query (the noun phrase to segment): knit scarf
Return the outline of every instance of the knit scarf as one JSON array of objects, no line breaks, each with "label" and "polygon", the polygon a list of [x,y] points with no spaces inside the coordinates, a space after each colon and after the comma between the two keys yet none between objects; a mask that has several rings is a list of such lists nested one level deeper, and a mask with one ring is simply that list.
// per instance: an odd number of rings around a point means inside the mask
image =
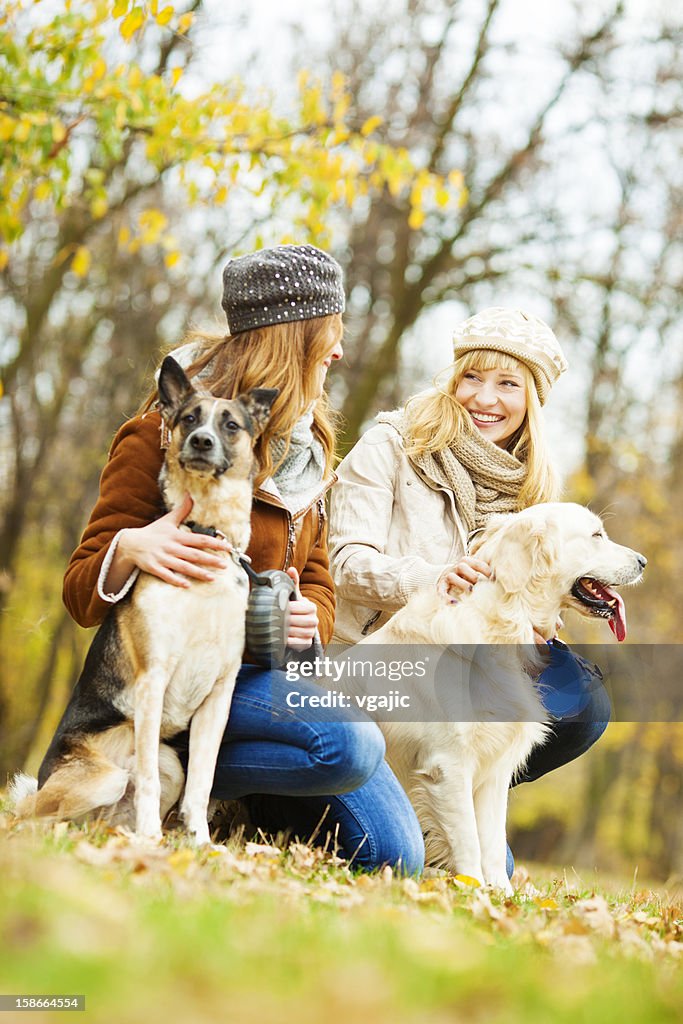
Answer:
[{"label": "knit scarf", "polygon": [[[308,494],[321,486],[325,468],[325,457],[322,444],[313,433],[313,413],[311,409],[299,419],[293,428],[288,451],[284,459],[272,476],[282,496],[296,496]],[[270,449],[275,465],[279,463],[288,447],[283,437],[271,440]]]},{"label": "knit scarf", "polygon": [[[447,449],[409,457],[411,462],[424,477],[445,487],[453,492],[467,531],[471,532],[484,526],[493,513],[509,513],[517,510],[517,500],[527,474],[527,467],[508,451],[495,445],[475,430],[472,435],[462,432]],[[409,431],[403,409],[377,416],[379,422],[386,422],[395,427],[405,440]]]}]

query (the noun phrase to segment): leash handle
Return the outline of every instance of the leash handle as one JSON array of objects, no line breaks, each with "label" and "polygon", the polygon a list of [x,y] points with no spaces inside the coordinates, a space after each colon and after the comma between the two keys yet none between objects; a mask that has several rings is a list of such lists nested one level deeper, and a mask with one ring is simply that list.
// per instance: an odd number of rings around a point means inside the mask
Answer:
[{"label": "leash handle", "polygon": [[273,579],[263,574],[257,573],[252,567],[249,559],[245,556],[239,556],[237,560],[239,564],[245,572],[253,585],[258,586],[266,586],[273,589]]}]

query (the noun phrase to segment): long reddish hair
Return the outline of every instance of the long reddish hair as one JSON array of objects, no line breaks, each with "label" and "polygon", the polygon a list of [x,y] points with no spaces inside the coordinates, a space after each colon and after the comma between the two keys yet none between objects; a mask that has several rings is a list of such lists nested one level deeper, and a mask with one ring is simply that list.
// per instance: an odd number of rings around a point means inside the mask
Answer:
[{"label": "long reddish hair", "polygon": [[[255,451],[260,467],[255,483],[257,487],[279,467],[273,462],[270,441],[283,438],[288,447],[294,425],[313,406],[313,432],[323,446],[327,476],[332,471],[335,451],[335,429],[333,415],[320,383],[323,362],[341,338],[343,330],[340,314],[266,326],[224,337],[192,330],[184,340],[196,348],[195,358],[185,370],[190,380],[206,370],[201,377],[201,386],[218,397],[229,399],[257,387],[275,387],[280,391],[265,429],[257,441]],[[156,399],[156,388],[147,398],[139,412],[149,411]]]}]

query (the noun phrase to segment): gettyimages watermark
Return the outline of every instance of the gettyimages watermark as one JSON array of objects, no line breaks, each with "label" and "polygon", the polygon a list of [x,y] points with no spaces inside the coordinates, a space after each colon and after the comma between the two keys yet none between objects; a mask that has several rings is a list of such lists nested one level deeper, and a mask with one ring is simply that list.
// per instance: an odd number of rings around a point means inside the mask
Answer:
[{"label": "gettyimages watermark", "polygon": [[535,721],[580,721],[683,722],[683,645],[580,645],[570,649],[562,644],[541,648],[512,645],[385,645],[369,643],[353,647],[330,645],[324,655],[309,660],[292,657],[283,668],[277,685],[281,687],[284,676],[284,704],[302,718],[310,720],[333,719],[337,716],[359,720],[409,722],[530,721],[529,705],[519,702],[520,686],[534,687],[543,704]]}]

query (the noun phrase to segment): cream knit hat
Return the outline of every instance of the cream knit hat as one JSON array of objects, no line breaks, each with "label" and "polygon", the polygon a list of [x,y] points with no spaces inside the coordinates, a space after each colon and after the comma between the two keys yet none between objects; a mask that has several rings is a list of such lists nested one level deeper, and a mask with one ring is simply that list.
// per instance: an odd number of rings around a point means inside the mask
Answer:
[{"label": "cream knit hat", "polygon": [[501,307],[490,307],[476,314],[457,326],[453,338],[455,359],[472,350],[482,349],[499,351],[511,355],[527,366],[534,376],[541,404],[544,404],[551,387],[568,365],[556,336],[547,324],[537,316],[518,310]]}]

